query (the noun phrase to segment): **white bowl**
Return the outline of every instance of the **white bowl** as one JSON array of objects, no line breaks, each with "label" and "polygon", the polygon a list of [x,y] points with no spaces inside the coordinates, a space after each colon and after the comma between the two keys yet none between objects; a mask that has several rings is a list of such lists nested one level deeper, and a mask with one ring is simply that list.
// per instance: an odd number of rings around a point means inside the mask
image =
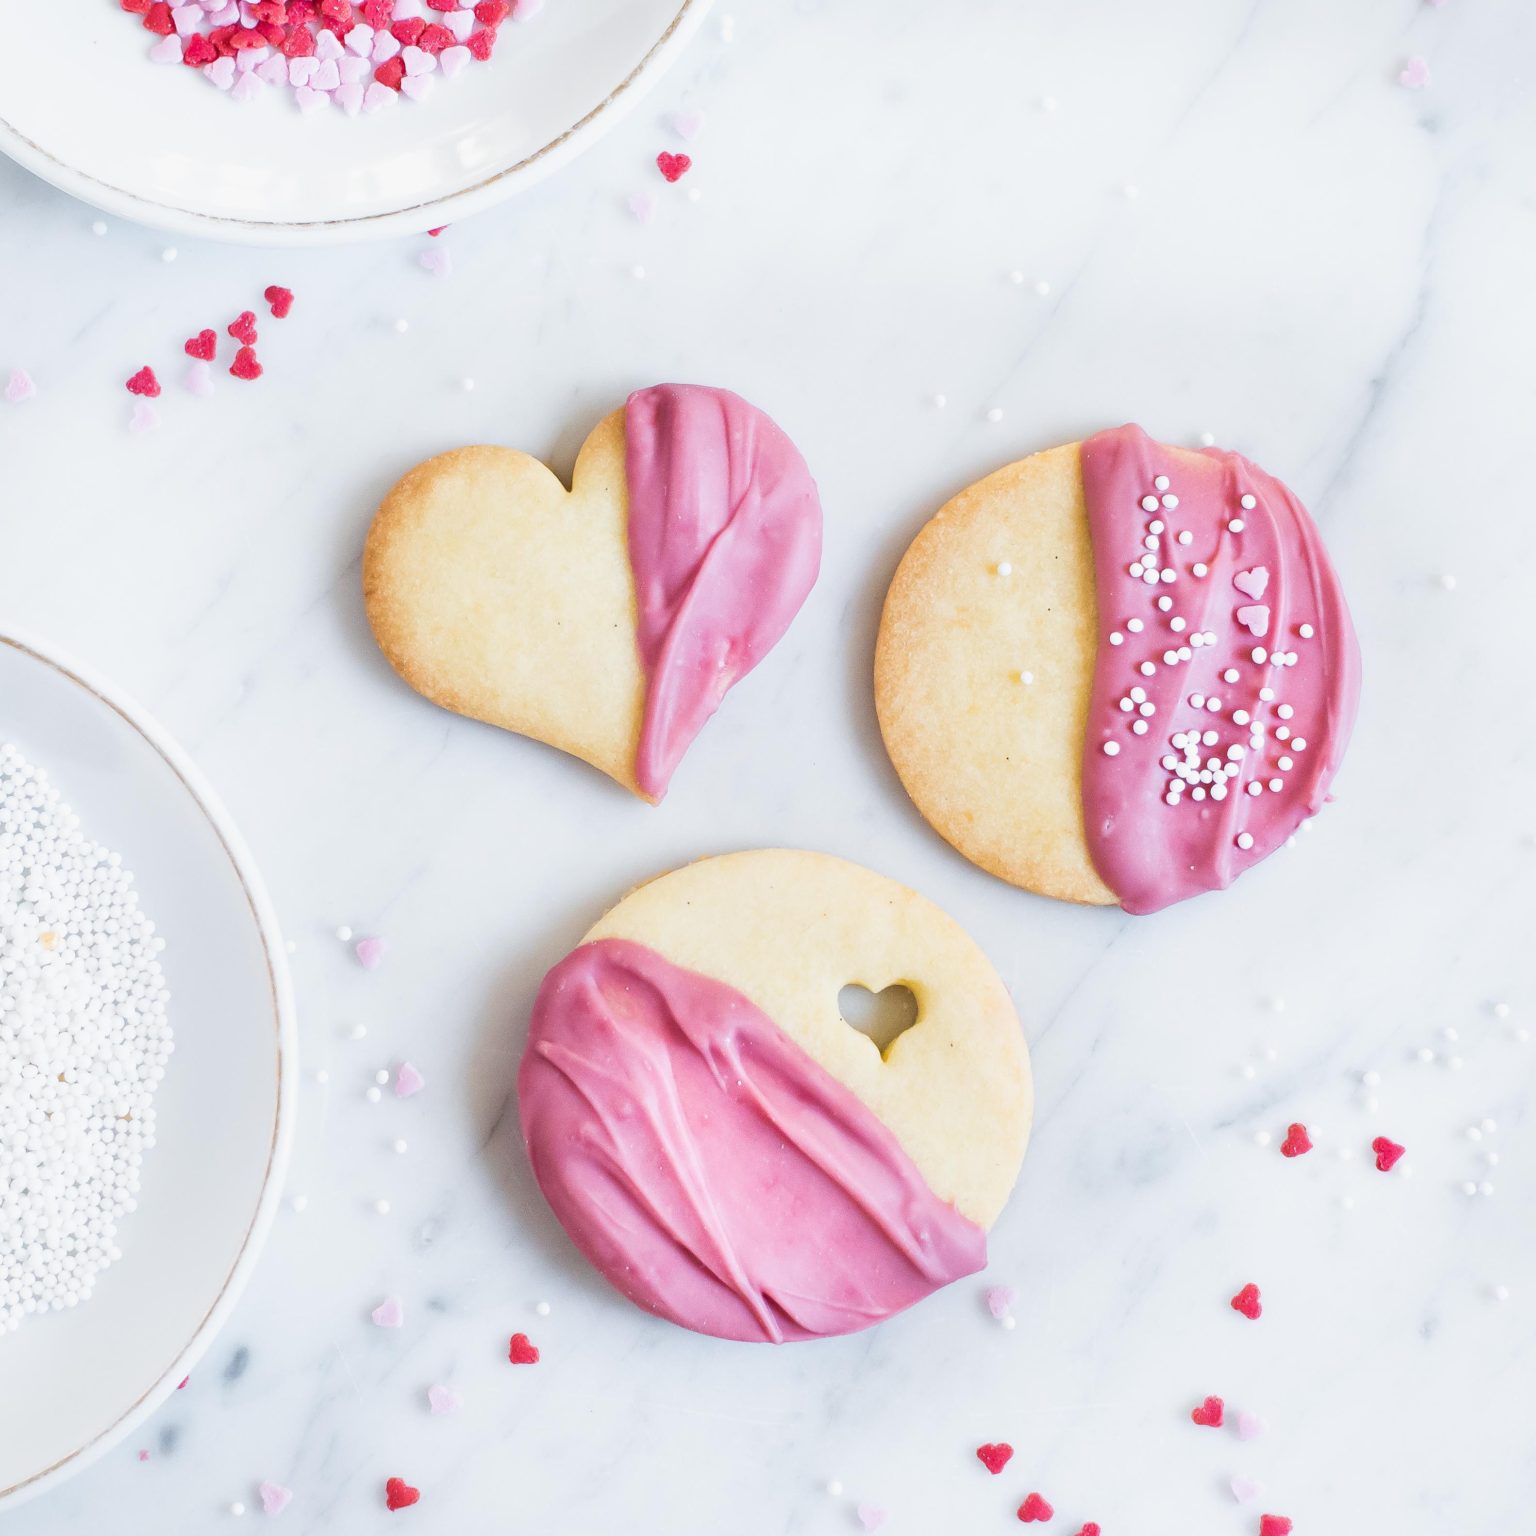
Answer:
[{"label": "white bowl", "polygon": [[93,1298],[68,1311],[30,1318],[0,1343],[0,1514],[71,1475],[125,1436],[175,1390],[226,1320],[255,1263],[281,1188],[295,1106],[295,1029],[282,941],[250,857],[217,800],[182,753],[143,712],[98,678],[21,637],[0,635],[0,735],[48,773],[90,837],[121,854],[162,937],[175,1049],[157,1097],[157,1145],[145,1154],[139,1207],[118,1226],[122,1258],[100,1275]]},{"label": "white bowl", "polygon": [[113,0],[72,0],[63,26],[39,22],[59,0],[0,0],[0,150],[60,188],[108,212],[175,232],[256,244],[294,246],[418,232],[463,218],[532,183],[572,158],[621,117],[660,75],[702,19],[710,0],[551,0],[529,20],[504,23],[493,59],[470,65],[423,102],[404,100],[382,112],[347,119],[337,108],[302,116],[285,87],[246,104],[232,101],[188,66],[155,64],[146,57],[154,38]]}]

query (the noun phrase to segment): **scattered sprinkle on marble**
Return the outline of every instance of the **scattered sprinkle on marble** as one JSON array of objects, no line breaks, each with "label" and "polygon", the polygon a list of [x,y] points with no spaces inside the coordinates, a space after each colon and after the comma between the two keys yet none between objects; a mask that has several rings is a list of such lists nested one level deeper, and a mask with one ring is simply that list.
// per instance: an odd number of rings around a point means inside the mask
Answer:
[{"label": "scattered sprinkle on marble", "polygon": [[658,201],[654,193],[649,191],[641,191],[630,194],[626,201],[627,208],[633,218],[642,224],[650,224],[654,218],[658,205]]},{"label": "scattered sprinkle on marble", "polygon": [[988,409],[985,415],[985,419],[990,423],[996,424],[1003,419],[1003,412],[1001,408],[995,406]]},{"label": "scattered sprinkle on marble", "polygon": [[433,1385],[428,1387],[426,1394],[430,1412],[434,1415],[450,1414],[458,1411],[462,1406],[462,1398],[460,1394],[446,1385]]},{"label": "scattered sprinkle on marble", "polygon": [[381,1102],[382,1098],[382,1093],[380,1089],[377,1085],[372,1085],[366,1090],[365,1097],[367,1101],[372,1104],[377,1104]]},{"label": "scattered sprinkle on marble", "polygon": [[1375,1155],[1375,1166],[1379,1171],[1390,1172],[1403,1156],[1406,1150],[1404,1146],[1396,1143],[1383,1135],[1377,1135],[1370,1144]]},{"label": "scattered sprinkle on marble", "polygon": [[1415,55],[1409,58],[1400,72],[1398,78],[1400,85],[1409,90],[1422,90],[1431,84],[1431,75],[1428,63],[1422,56]]},{"label": "scattered sprinkle on marble", "polygon": [[301,1194],[297,1194],[291,1197],[290,1204],[291,1208],[295,1214],[302,1214],[307,1210],[308,1204],[308,1196]]},{"label": "scattered sprinkle on marble", "polygon": [[540,1359],[540,1352],[525,1333],[518,1332],[511,1336],[508,1354],[509,1362],[515,1365],[529,1365],[538,1363]]},{"label": "scattered sprinkle on marble", "polygon": [[396,1071],[394,1092],[396,1097],[402,1099],[409,1098],[420,1092],[426,1085],[426,1080],[417,1068],[409,1061],[402,1061]]},{"label": "scattered sprinkle on marble", "polygon": [[1237,1435],[1240,1440],[1250,1441],[1262,1435],[1266,1427],[1264,1420],[1251,1411],[1242,1410],[1237,1413],[1235,1421]]},{"label": "scattered sprinkle on marble", "polygon": [[675,111],[671,117],[671,127],[678,137],[690,141],[697,137],[705,122],[705,115],[701,110],[694,108]]},{"label": "scattered sprinkle on marble", "polygon": [[668,183],[676,183],[691,169],[693,162],[691,157],[685,153],[675,153],[662,151],[654,158],[657,169]]},{"label": "scattered sprinkle on marble", "polygon": [[152,399],[161,395],[161,386],[152,366],[144,365],[126,380],[125,387],[129,393],[142,397]]},{"label": "scattered sprinkle on marble", "polygon": [[384,940],[376,936],[367,936],[357,941],[354,950],[357,961],[366,970],[376,970],[383,960],[386,946]]},{"label": "scattered sprinkle on marble", "polygon": [[1013,1447],[1006,1442],[984,1443],[976,1449],[975,1455],[988,1472],[995,1476],[1001,1473],[1014,1455]]},{"label": "scattered sprinkle on marble", "polygon": [[1260,1536],[1289,1536],[1293,1528],[1293,1522],[1289,1517],[1271,1514],[1263,1514],[1260,1520]]},{"label": "scattered sprinkle on marble", "polygon": [[1230,1301],[1230,1307],[1250,1320],[1256,1320],[1263,1314],[1259,1286],[1248,1282]]},{"label": "scattered sprinkle on marble", "polygon": [[228,1507],[228,1514],[233,1517],[239,1518],[244,1516],[246,1512],[246,1507],[244,1503],[240,1501],[232,1501]]},{"label": "scattered sprinkle on marble", "polygon": [[14,368],[9,373],[4,392],[4,398],[8,403],[18,404],[34,399],[37,393],[35,382],[27,371],[21,368]]},{"label": "scattered sprinkle on marble", "polygon": [[439,243],[421,251],[417,257],[418,265],[430,274],[441,278],[451,276],[453,269],[451,254],[449,248]]},{"label": "scattered sprinkle on marble", "polygon": [[420,1501],[421,1494],[419,1489],[407,1483],[403,1478],[392,1476],[385,1483],[385,1501],[387,1509],[392,1512],[413,1506]]},{"label": "scattered sprinkle on marble", "polygon": [[1250,1477],[1240,1474],[1232,1478],[1229,1485],[1233,1498],[1240,1503],[1249,1503],[1263,1494],[1263,1486]]},{"label": "scattered sprinkle on marble", "polygon": [[1314,1144],[1306,1126],[1299,1122],[1288,1125],[1287,1135],[1280,1147],[1281,1154],[1287,1158],[1293,1158],[1303,1155],[1312,1150]]},{"label": "scattered sprinkle on marble", "polygon": [[280,1515],[288,1508],[294,1497],[293,1491],[272,1481],[263,1481],[258,1485],[257,1493],[263,1512],[270,1516]]},{"label": "scattered sprinkle on marble", "polygon": [[353,937],[353,931],[349,925],[339,925],[335,931],[336,937],[341,943],[346,943],[351,941]]},{"label": "scattered sprinkle on marble", "polygon": [[1019,1507],[1016,1516],[1022,1523],[1047,1522],[1054,1517],[1054,1508],[1040,1493],[1031,1491]]},{"label": "scattered sprinkle on marble", "polygon": [[883,1507],[862,1501],[857,1507],[856,1514],[861,1525],[868,1531],[875,1531],[884,1525],[888,1517],[888,1511]]},{"label": "scattered sprinkle on marble", "polygon": [[1196,1426],[1220,1428],[1224,1421],[1224,1403],[1222,1398],[1212,1395],[1205,1398],[1201,1404],[1191,1410],[1191,1419]]},{"label": "scattered sprinkle on marble", "polygon": [[550,1316],[551,1308],[549,1301],[541,1301],[536,1304],[535,1309],[536,1314],[542,1317]]},{"label": "scattered sprinkle on marble", "polygon": [[373,1202],[373,1208],[376,1214],[383,1216],[389,1214],[391,1210],[391,1205],[388,1199],[380,1197]]},{"label": "scattered sprinkle on marble", "polygon": [[404,1310],[402,1300],[397,1296],[392,1295],[387,1297],[370,1313],[372,1322],[378,1327],[388,1329],[400,1329],[404,1322]]}]

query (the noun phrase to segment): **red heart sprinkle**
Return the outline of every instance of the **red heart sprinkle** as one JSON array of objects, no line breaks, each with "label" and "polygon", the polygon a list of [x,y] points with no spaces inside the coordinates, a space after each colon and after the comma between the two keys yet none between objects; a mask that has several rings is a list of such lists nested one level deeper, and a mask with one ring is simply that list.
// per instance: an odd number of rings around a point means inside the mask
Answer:
[{"label": "red heart sprinkle", "polygon": [[170,7],[164,0],[155,0],[144,14],[143,26],[148,30],[162,36],[167,36],[176,30]]},{"label": "red heart sprinkle", "polygon": [[1017,1518],[1023,1523],[1042,1522],[1048,1521],[1054,1516],[1054,1509],[1044,1497],[1036,1492],[1030,1492],[1017,1511]]},{"label": "red heart sprinkle", "polygon": [[1262,1316],[1262,1308],[1259,1287],[1249,1282],[1231,1299],[1230,1306],[1252,1321]]},{"label": "red heart sprinkle", "polygon": [[421,1497],[419,1489],[408,1484],[401,1477],[391,1477],[386,1482],[385,1495],[387,1508],[392,1512],[415,1505]]},{"label": "red heart sprinkle", "polygon": [[213,62],[218,56],[218,50],[207,37],[194,33],[185,40],[183,51],[183,63],[188,66],[199,67]]},{"label": "red heart sprinkle", "polygon": [[285,319],[293,308],[294,296],[291,290],[278,285],[270,285],[264,291],[264,298],[269,305],[274,318]]},{"label": "red heart sprinkle", "polygon": [[151,398],[157,398],[161,392],[161,386],[152,368],[147,364],[126,381],[126,388],[130,393]]},{"label": "red heart sprinkle", "polygon": [[1222,1398],[1213,1395],[1206,1397],[1201,1405],[1192,1410],[1191,1415],[1192,1420],[1196,1425],[1204,1427],[1221,1427],[1224,1421],[1224,1403]]},{"label": "red heart sprinkle", "polygon": [[429,23],[420,34],[417,44],[423,51],[435,56],[455,43],[454,35],[443,25],[436,23]]},{"label": "red heart sprinkle", "polygon": [[210,361],[216,356],[217,334],[212,328],[205,328],[184,343],[184,350],[188,356],[201,360]]},{"label": "red heart sprinkle", "polygon": [[1090,1521],[1085,1523],[1078,1532],[1076,1536],[1101,1536],[1101,1527],[1095,1522]]},{"label": "red heart sprinkle", "polygon": [[509,1351],[509,1361],[516,1365],[522,1365],[538,1363],[541,1353],[531,1342],[526,1334],[518,1332],[511,1336]]},{"label": "red heart sprinkle", "polygon": [[234,377],[244,380],[254,380],[260,377],[264,370],[251,346],[242,346],[238,351],[229,371]]},{"label": "red heart sprinkle", "polygon": [[975,1454],[990,1473],[996,1475],[1001,1472],[1014,1455],[1013,1447],[1006,1443],[987,1443],[978,1447]]},{"label": "red heart sprinkle", "polygon": [[403,79],[405,66],[402,57],[398,55],[380,64],[374,71],[375,80],[393,90],[399,91]]},{"label": "red heart sprinkle", "polygon": [[252,311],[243,311],[227,328],[229,334],[244,346],[253,346],[257,339],[256,317]]},{"label": "red heart sprinkle", "polygon": [[691,168],[692,162],[691,157],[686,154],[675,154],[664,151],[656,156],[656,165],[667,182],[675,183]]},{"label": "red heart sprinkle", "polygon": [[494,27],[475,31],[466,43],[471,54],[476,60],[485,61],[490,58],[495,45],[497,34]]},{"label": "red heart sprinkle", "polygon": [[134,14],[143,14],[148,10],[151,0],[121,0],[121,9],[126,12]]},{"label": "red heart sprinkle", "polygon": [[1260,1536],[1290,1536],[1294,1524],[1290,1518],[1271,1514],[1263,1514],[1260,1520]]},{"label": "red heart sprinkle", "polygon": [[1406,1148],[1384,1136],[1377,1136],[1370,1145],[1376,1154],[1376,1166],[1379,1171],[1386,1172],[1390,1171],[1405,1153]]},{"label": "red heart sprinkle", "polygon": [[1288,1128],[1288,1133],[1280,1148],[1281,1154],[1288,1158],[1294,1158],[1312,1150],[1313,1144],[1303,1123],[1292,1123]]},{"label": "red heart sprinkle", "polygon": [[507,17],[511,10],[510,0],[481,0],[473,7],[476,18],[485,26],[491,28],[497,27]]},{"label": "red heart sprinkle", "polygon": [[392,34],[404,47],[416,44],[426,27],[426,21],[418,16],[403,18],[393,23],[390,28]]}]

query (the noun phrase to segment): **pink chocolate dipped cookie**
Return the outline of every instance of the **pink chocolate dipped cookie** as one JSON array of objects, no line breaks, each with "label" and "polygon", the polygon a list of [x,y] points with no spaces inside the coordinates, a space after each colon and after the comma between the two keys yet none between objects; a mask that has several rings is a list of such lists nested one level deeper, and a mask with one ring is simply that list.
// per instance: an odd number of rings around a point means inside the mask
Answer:
[{"label": "pink chocolate dipped cookie", "polygon": [[[1028,1133],[1031,1100],[1027,1053],[1006,989],[974,943],[936,907],[884,877],[821,854],[765,850],[705,860],[648,883],[620,902],[546,978],[536,1001],[518,1085],[524,1140],[539,1186],[574,1243],[617,1289],[651,1313],[704,1333],[737,1340],[783,1342],[852,1332],[880,1321],[986,1264],[986,1235],[1015,1181]],[[849,984],[908,987],[917,1001],[917,1020],[883,1049],[839,1015],[839,991]]]},{"label": "pink chocolate dipped cookie", "polygon": [[821,554],[821,514],[815,484],[792,442],[766,415],[729,391],[688,385],[661,385],[638,392],[594,429],[579,452],[570,491],[539,461],[510,449],[480,446],[449,451],[411,470],[387,495],[369,531],[363,562],[364,599],[376,640],[398,673],[415,689],[445,708],[552,744],[593,764],[648,801],[659,802],[689,744],[735,683],[758,664],[785,632],[815,581]]},{"label": "pink chocolate dipped cookie", "polygon": [[1284,843],[1326,800],[1354,721],[1360,678],[1359,649],[1338,582],[1311,518],[1287,487],[1235,452],[1170,448],[1128,425],[1011,465],[962,492],[922,530],[902,561],[888,595],[877,648],[876,695],[883,736],[902,781],[925,818],[967,857],[1013,883],[1062,898],[1146,913],[1225,885]]}]

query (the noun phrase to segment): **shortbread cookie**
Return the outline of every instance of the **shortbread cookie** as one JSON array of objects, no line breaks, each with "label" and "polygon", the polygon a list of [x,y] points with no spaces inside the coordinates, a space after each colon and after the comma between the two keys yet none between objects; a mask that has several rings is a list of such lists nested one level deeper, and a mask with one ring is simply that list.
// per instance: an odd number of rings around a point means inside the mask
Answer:
[{"label": "shortbread cookie", "polygon": [[685,750],[734,683],[756,666],[784,633],[815,581],[820,559],[821,513],[814,482],[794,445],[766,415],[727,390],[662,384],[636,393],[594,429],[579,452],[570,491],[541,462],[511,449],[483,446],[449,451],[411,470],[387,495],[369,531],[363,562],[364,599],[375,637],[393,666],[412,687],[447,709],[547,742],[591,763],[648,801],[659,802]]},{"label": "shortbread cookie", "polygon": [[[858,866],[811,852],[755,851],[708,859],[656,879],[625,897],[543,981],[518,1082],[524,1138],[536,1177],[555,1214],[582,1252],[622,1293],[650,1312],[709,1335],[776,1342],[851,1332],[879,1321],[985,1265],[985,1237],[1015,1182],[1028,1135],[1032,1096],[1027,1052],[1007,990],[978,947],[947,915],[908,889]],[[883,1051],[838,1015],[839,990],[905,984],[918,1001],[917,1021]]]},{"label": "shortbread cookie", "polygon": [[1230,882],[1286,841],[1325,801],[1354,723],[1360,676],[1358,646],[1340,588],[1311,518],[1288,488],[1236,453],[1172,448],[1128,425],[1012,464],[963,491],[927,524],[904,556],[887,596],[877,647],[874,687],[882,733],[897,772],[924,818],[968,859],[1013,883],[1054,897],[1147,913]]}]

